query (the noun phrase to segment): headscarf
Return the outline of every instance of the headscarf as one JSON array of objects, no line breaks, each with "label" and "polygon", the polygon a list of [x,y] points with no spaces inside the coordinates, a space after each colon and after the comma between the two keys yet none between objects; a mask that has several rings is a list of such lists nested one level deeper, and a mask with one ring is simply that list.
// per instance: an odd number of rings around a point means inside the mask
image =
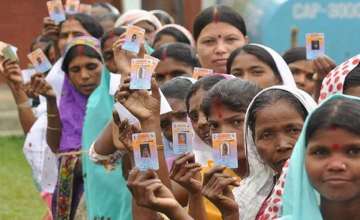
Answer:
[{"label": "headscarf", "polygon": [[[305,167],[306,143],[306,131],[308,128],[309,121],[312,119],[310,114],[305,122],[303,129],[293,151],[292,155],[290,159],[290,164],[288,169],[288,173],[286,177],[284,192],[282,199],[283,199],[282,214],[282,219],[301,220],[305,219],[318,220],[322,220],[322,216],[319,208],[320,196],[318,192],[314,189],[308,177]],[[360,99],[356,97],[339,94],[335,94],[324,101],[320,106],[328,102],[328,101],[342,98],[352,99],[360,102]],[[312,114],[314,114],[315,110]]]},{"label": "headscarf", "polygon": [[160,29],[162,25],[161,23],[156,16],[149,12],[144,10],[134,9],[135,10],[130,10],[126,12],[119,17],[115,23],[115,27],[125,26],[129,25],[133,25],[141,21],[146,21],[150,23],[154,26],[156,30]]},{"label": "headscarf", "polygon": [[323,80],[322,85],[320,92],[319,100],[318,101],[320,102],[324,100],[331,95],[337,93],[343,93],[344,86],[347,75],[359,64],[360,60],[360,54],[349,59],[338,66],[329,73],[328,74]]},{"label": "headscarf", "polygon": [[286,86],[274,86],[263,90],[254,97],[248,108],[245,118],[244,128],[245,148],[245,152],[249,167],[249,175],[241,181],[240,186],[233,189],[237,203],[239,204],[241,219],[246,220],[253,220],[256,216],[265,200],[271,192],[274,186],[274,177],[275,173],[271,167],[265,164],[265,163],[261,158],[257,150],[253,136],[249,126],[249,112],[255,100],[263,93],[270,90],[282,90],[291,93],[304,107],[308,112],[315,108],[316,104],[314,100],[305,92],[297,88]]},{"label": "headscarf", "polygon": [[[70,81],[68,74],[65,74],[64,82],[62,88],[62,92],[60,100],[59,109],[60,118],[62,126],[60,144],[59,152],[65,152],[75,150],[79,150],[81,147],[81,142],[83,123],[85,115],[86,106],[88,97],[84,95],[77,91]],[[82,45],[82,46],[86,46],[91,48],[98,53],[101,58],[102,56],[100,50],[100,42],[95,38],[85,36],[87,37],[80,37],[76,38],[71,42],[67,46],[66,50],[64,54],[64,60],[66,60],[70,50],[74,47]],[[63,62],[62,67],[63,72],[66,69]]]},{"label": "headscarf", "polygon": [[167,28],[173,28],[179,31],[187,38],[190,43],[190,46],[194,48],[195,46],[195,42],[192,35],[189,30],[188,30],[184,27],[180,25],[176,24],[168,24],[163,26],[154,34],[156,35],[161,31]]}]

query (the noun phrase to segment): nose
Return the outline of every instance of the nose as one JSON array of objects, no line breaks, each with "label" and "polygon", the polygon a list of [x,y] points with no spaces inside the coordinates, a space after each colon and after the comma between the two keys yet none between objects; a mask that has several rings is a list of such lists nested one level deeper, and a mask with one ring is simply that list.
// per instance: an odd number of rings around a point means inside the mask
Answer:
[{"label": "nose", "polygon": [[88,71],[87,72],[86,68],[82,67],[84,68],[81,68],[81,73],[80,71],[81,78],[83,81],[87,81],[90,77],[90,75]]},{"label": "nose", "polygon": [[227,51],[226,46],[223,40],[221,39],[220,38],[217,42],[215,49],[215,53],[219,55],[225,54]]},{"label": "nose", "polygon": [[208,125],[208,123],[205,116],[202,112],[199,112],[198,125],[199,128],[202,129],[206,128]]},{"label": "nose", "polygon": [[332,157],[334,158],[331,158],[327,166],[328,171],[333,172],[342,172],[346,170],[347,166],[345,162],[340,158],[336,157],[338,158]]},{"label": "nose", "polygon": [[289,141],[289,138],[285,135],[278,135],[276,146],[276,150],[281,153],[291,152],[293,148],[293,144]]},{"label": "nose", "polygon": [[300,88],[301,87],[305,86],[305,74],[301,73],[297,74],[296,74],[294,78],[295,78],[296,84],[298,84]]}]

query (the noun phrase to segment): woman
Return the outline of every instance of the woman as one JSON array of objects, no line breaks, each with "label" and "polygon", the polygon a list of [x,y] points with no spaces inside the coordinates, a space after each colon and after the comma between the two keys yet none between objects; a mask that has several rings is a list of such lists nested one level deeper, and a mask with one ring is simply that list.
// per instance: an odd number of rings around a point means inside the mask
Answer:
[{"label": "woman", "polygon": [[288,65],[293,75],[297,85],[297,87],[305,91],[311,95],[314,95],[316,86],[316,81],[314,65],[312,61],[313,60],[307,60],[306,57],[306,48],[304,47],[295,47],[297,48],[292,48],[286,51],[282,56],[285,61]]},{"label": "woman", "polygon": [[226,63],[232,51],[248,43],[248,40],[245,23],[242,17],[233,9],[227,6],[212,6],[202,11],[196,18],[193,25],[193,34],[196,44],[199,60],[202,67],[210,69],[217,73],[226,73]]},{"label": "woman", "polygon": [[[81,142],[83,123],[86,107],[87,99],[100,83],[101,73],[103,67],[99,41],[93,38],[87,37],[80,37],[75,39],[67,47],[61,67],[66,74],[62,88],[62,93],[61,97],[57,97],[55,91],[42,75],[38,74],[32,78],[32,88],[35,92],[45,97],[47,101],[47,114],[48,122],[46,136],[47,142],[52,151],[58,155],[59,161],[59,175],[58,180],[54,194],[52,206],[53,216],[56,219],[60,218],[73,219],[83,191],[83,183],[80,158],[81,150]],[[57,99],[59,99],[59,108],[57,105]]]},{"label": "woman", "polygon": [[160,86],[171,79],[179,76],[190,77],[192,76],[193,69],[198,66],[198,60],[195,53],[194,49],[187,45],[183,43],[174,43],[170,44],[164,45],[163,46],[154,51],[151,55],[156,58],[160,60],[157,66],[153,75]]},{"label": "woman", "polygon": [[285,184],[285,188],[283,198],[282,213],[283,219],[292,219],[296,220],[305,219],[323,220],[342,219],[360,219],[358,210],[360,202],[359,191],[359,149],[358,144],[360,140],[359,132],[360,102],[359,98],[341,95],[334,95],[322,103],[308,118],[290,160],[290,164]]},{"label": "woman", "polygon": [[356,55],[338,66],[334,69],[324,78],[322,82],[322,86],[320,92],[319,102],[324,100],[331,95],[337,93],[342,93],[346,94],[360,97],[360,69],[359,65],[360,59],[360,55]]},{"label": "woman", "polygon": [[263,45],[257,44],[249,44],[233,51],[230,56],[227,63],[227,73],[235,76],[242,79],[251,81],[257,85],[262,88],[266,88],[275,85],[287,85],[292,87],[296,87],[294,79],[290,70],[286,63],[278,53],[272,49]]},{"label": "woman", "polygon": [[149,12],[151,13],[158,18],[158,20],[162,23],[163,27],[165,25],[173,24],[175,23],[174,18],[165,11],[163,10],[153,10]]},{"label": "woman", "polygon": [[115,24],[115,28],[116,27],[131,25],[139,26],[145,30],[145,38],[147,42],[151,44],[154,40],[155,32],[160,29],[162,25],[160,21],[158,20],[156,16],[149,12],[144,10],[129,10],[123,14],[119,17]]},{"label": "woman", "polygon": [[173,43],[178,42],[187,44],[191,46],[191,47],[195,47],[195,43],[191,33],[184,27],[181,26],[176,24],[170,24],[164,26],[157,31],[155,35],[155,38],[152,45],[154,49],[158,49],[161,46],[168,43]]}]

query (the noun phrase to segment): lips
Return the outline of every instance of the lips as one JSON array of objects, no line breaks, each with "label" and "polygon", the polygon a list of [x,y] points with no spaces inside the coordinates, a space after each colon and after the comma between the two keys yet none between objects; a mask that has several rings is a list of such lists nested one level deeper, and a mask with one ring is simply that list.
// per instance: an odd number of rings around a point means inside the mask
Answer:
[{"label": "lips", "polygon": [[275,167],[280,168],[281,169],[285,164],[288,159],[289,158],[279,160],[275,163]]},{"label": "lips", "polygon": [[342,177],[330,177],[326,178],[322,181],[331,185],[341,185],[349,183],[350,181],[349,179]]},{"label": "lips", "polygon": [[216,59],[212,61],[215,65],[226,65],[227,61],[228,60],[223,58],[221,59]]}]

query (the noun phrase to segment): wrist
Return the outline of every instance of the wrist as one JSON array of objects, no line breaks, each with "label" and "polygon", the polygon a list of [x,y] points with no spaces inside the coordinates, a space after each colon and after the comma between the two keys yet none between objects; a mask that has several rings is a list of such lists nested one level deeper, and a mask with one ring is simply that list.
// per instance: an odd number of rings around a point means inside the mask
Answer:
[{"label": "wrist", "polygon": [[164,211],[164,215],[165,213],[170,219],[177,220],[184,220],[191,219],[190,217],[185,210],[178,202],[177,205],[167,209],[167,210]]}]

